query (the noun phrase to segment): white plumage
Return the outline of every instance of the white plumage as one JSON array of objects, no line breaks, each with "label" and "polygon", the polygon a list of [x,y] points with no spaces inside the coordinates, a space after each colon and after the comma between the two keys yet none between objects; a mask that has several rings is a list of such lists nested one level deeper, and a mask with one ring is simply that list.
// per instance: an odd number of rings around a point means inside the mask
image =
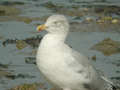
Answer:
[{"label": "white plumage", "polygon": [[[49,32],[44,36],[44,37],[42,40],[38,49],[37,56],[37,63],[38,67],[45,77],[54,84],[56,85],[64,90],[113,90],[111,83],[109,83],[101,76],[99,74],[92,65],[88,58],[84,56],[78,52],[72,49],[66,44],[64,42],[69,31],[69,24],[66,18],[62,15],[51,15],[47,20],[44,26],[44,29]],[[41,25],[40,27],[37,29],[40,29]]]}]

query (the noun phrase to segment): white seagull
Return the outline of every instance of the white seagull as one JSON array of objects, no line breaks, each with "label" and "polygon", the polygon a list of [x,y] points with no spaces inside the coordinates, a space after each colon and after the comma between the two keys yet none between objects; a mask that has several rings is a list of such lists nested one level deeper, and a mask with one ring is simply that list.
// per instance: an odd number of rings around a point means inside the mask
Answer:
[{"label": "white seagull", "polygon": [[108,81],[105,77],[100,75],[92,65],[90,61],[87,57],[84,56],[80,53],[74,50],[68,46],[65,42],[67,36],[69,31],[69,24],[65,16],[61,15],[53,15],[49,17],[44,25],[41,25],[37,27],[37,30],[42,31],[40,30],[45,30],[48,32],[43,38],[39,46],[37,54],[37,63],[38,67],[43,75],[51,82],[64,90],[116,90],[114,86],[113,88],[112,82]]}]

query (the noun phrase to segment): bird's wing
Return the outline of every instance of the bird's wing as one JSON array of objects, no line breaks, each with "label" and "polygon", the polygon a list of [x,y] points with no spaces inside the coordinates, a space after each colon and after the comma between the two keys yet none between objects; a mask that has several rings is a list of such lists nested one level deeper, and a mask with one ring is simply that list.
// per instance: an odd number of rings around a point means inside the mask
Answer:
[{"label": "bird's wing", "polygon": [[88,59],[88,58],[78,52],[71,49],[72,50],[68,52],[70,53],[65,53],[66,55],[65,54],[66,58],[67,59],[65,59],[67,64],[69,68],[73,69],[76,73],[81,74],[83,73],[90,76],[87,77],[91,77],[90,78],[96,74],[96,71],[91,64],[91,63]]},{"label": "bird's wing", "polygon": [[[69,68],[71,68],[75,73],[80,74],[83,76],[80,78],[84,78],[85,82],[82,84],[86,85],[88,86],[86,86],[88,90],[108,90],[104,88],[106,88],[110,87],[111,89],[109,90],[113,90],[110,84],[112,83],[108,83],[103,77],[104,76],[100,76],[100,75],[92,65],[90,61],[89,62],[88,58],[78,52],[71,49],[70,53],[65,53],[68,54],[64,56],[68,56],[66,58],[66,62]],[[98,89],[101,88],[103,89]],[[109,86],[106,86],[107,85]]]}]

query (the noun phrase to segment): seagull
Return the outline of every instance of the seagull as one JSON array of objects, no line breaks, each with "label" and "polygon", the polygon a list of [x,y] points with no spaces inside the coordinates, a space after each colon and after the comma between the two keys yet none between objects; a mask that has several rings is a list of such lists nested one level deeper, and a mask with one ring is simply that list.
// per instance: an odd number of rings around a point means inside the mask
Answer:
[{"label": "seagull", "polygon": [[91,62],[87,57],[76,51],[67,45],[65,42],[67,36],[69,31],[69,25],[68,21],[64,15],[53,15],[49,17],[48,18],[45,24],[41,25],[40,24],[37,28],[38,31],[46,30],[48,32],[43,38],[39,46],[37,53],[36,59],[37,65],[40,71],[45,77],[48,80],[53,84],[62,89],[63,90],[116,90],[116,88],[114,87],[112,82],[110,81],[105,77],[99,73],[98,72],[94,67]]}]

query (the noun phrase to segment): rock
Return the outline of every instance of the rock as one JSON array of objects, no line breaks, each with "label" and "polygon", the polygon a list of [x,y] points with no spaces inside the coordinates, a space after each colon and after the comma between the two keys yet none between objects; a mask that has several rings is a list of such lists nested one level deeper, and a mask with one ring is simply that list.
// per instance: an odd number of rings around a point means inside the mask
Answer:
[{"label": "rock", "polygon": [[94,55],[94,57],[93,55],[91,59],[94,61],[96,61],[96,55]]},{"label": "rock", "polygon": [[34,78],[34,76],[31,76],[27,74],[19,74],[15,75],[11,74],[9,74],[4,77],[11,79],[15,80],[13,79],[24,78]]},{"label": "rock", "polygon": [[6,77],[7,75],[11,75],[11,73],[6,71],[2,69],[0,69],[0,79],[2,77]]},{"label": "rock", "polygon": [[0,5],[0,16],[15,16],[20,14],[22,12],[20,10],[14,7],[8,6],[6,6]]},{"label": "rock", "polygon": [[16,48],[20,50],[26,47],[27,47],[27,43],[25,41],[21,40],[17,40],[16,43]]},{"label": "rock", "polygon": [[120,41],[116,41],[109,39],[111,38],[107,38],[102,41],[94,45],[91,49],[99,51],[103,53],[104,55],[109,56],[113,54],[120,53]]},{"label": "rock", "polygon": [[36,64],[36,58],[34,57],[25,57],[25,62],[28,64]]},{"label": "rock", "polygon": [[0,5],[8,6],[19,5],[24,5],[24,3],[23,2],[15,1],[4,1],[0,3]]},{"label": "rock", "polygon": [[47,89],[44,84],[45,83],[33,83],[31,84],[25,84],[19,85],[15,87],[10,89],[11,90],[40,90],[38,89],[43,90],[47,90]]},{"label": "rock", "polygon": [[1,43],[3,44],[1,45],[5,46],[9,44],[16,44],[16,48],[20,50],[23,49],[29,45],[34,48],[38,47],[39,44],[42,38],[42,36],[38,35],[39,36],[27,38],[22,40],[16,39],[7,39]]}]

